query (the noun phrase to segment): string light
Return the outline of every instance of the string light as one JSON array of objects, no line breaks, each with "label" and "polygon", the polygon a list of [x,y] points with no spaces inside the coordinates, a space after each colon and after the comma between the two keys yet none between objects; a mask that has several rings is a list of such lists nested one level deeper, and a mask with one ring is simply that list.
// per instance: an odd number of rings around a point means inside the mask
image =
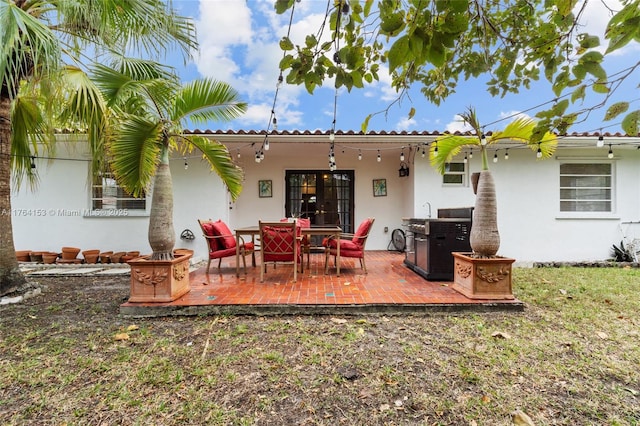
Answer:
[{"label": "string light", "polygon": [[464,164],[468,163],[468,158],[466,152],[463,160],[463,163],[466,163]]},{"label": "string light", "polygon": [[538,142],[538,147],[536,156],[538,157],[536,158],[541,158],[542,156],[542,151],[540,146],[540,142]]},{"label": "string light", "polygon": [[264,150],[267,151],[269,151],[270,147],[270,142],[269,144],[268,136],[265,136],[264,146]]},{"label": "string light", "polygon": [[404,149],[404,147],[403,147],[401,152],[400,159],[401,162],[405,160]]},{"label": "string light", "polygon": [[603,147],[604,145],[604,138],[602,134],[600,134],[598,138],[598,140],[596,144],[597,147]]},{"label": "string light", "polygon": [[421,157],[424,158],[425,158],[426,154],[424,146],[422,148]]},{"label": "string light", "polygon": [[472,159],[473,157],[473,153],[471,150],[469,153],[469,159]]},{"label": "string light", "polygon": [[504,159],[507,160],[509,159],[508,149],[508,147],[505,151]]},{"label": "string light", "polygon": [[493,158],[493,162],[495,163],[499,162],[498,161],[497,149],[496,151]]},{"label": "string light", "polygon": [[359,148],[358,155],[358,160],[362,160],[362,153],[360,149]]},{"label": "string light", "polygon": [[273,124],[273,130],[277,131],[277,118],[275,117],[275,113],[273,110],[272,112],[274,115],[272,122]]},{"label": "string light", "polygon": [[184,169],[187,170],[188,170],[189,165],[188,167],[188,165],[187,158],[185,155],[184,160]]},{"label": "string light", "polygon": [[260,155],[259,151],[256,151],[255,157],[255,161],[256,163],[260,163],[261,161]]},{"label": "string light", "polygon": [[487,143],[486,137],[484,133],[481,136],[481,145],[485,146]]},{"label": "string light", "polygon": [[265,156],[264,153],[265,152],[261,150],[260,153],[260,159],[261,161],[264,160]]},{"label": "string light", "polygon": [[36,158],[35,156],[31,156],[31,169],[35,169],[36,167],[35,158]]},{"label": "string light", "polygon": [[438,155],[438,149],[437,140],[435,143],[434,152],[434,156],[437,157]]},{"label": "string light", "polygon": [[237,158],[240,159],[241,157],[240,149],[238,147],[237,152]]},{"label": "string light", "polygon": [[614,156],[611,146],[611,144],[609,144],[609,148],[608,157],[610,159],[612,159]]},{"label": "string light", "polygon": [[381,157],[380,150],[378,150],[377,155],[377,162],[381,162]]}]

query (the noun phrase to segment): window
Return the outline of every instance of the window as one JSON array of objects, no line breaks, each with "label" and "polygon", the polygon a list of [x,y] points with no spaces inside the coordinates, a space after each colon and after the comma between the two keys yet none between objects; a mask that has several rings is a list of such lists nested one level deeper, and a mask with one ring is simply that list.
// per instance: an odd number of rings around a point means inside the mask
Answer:
[{"label": "window", "polygon": [[94,184],[92,188],[91,208],[93,211],[100,210],[127,210],[146,211],[146,194],[142,197],[136,198],[129,194],[117,184],[115,179],[110,172],[104,172],[94,179]]},{"label": "window", "polygon": [[612,172],[613,168],[611,163],[564,163],[560,165],[560,212],[612,212],[612,194],[613,190],[612,185]]},{"label": "window", "polygon": [[443,184],[448,185],[466,185],[466,163],[448,163],[446,166],[445,172],[443,176]]}]

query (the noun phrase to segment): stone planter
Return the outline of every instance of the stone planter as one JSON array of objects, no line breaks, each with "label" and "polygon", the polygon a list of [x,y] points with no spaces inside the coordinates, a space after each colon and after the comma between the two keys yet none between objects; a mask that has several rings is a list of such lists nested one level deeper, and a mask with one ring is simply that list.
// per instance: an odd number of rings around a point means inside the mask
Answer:
[{"label": "stone planter", "polygon": [[172,261],[163,261],[149,260],[149,256],[138,257],[127,262],[131,267],[131,276],[130,295],[129,302],[169,302],[175,300],[190,291],[189,270],[191,254],[185,254],[187,255],[177,256]]},{"label": "stone planter", "polygon": [[470,253],[453,252],[454,262],[454,283],[452,288],[471,299],[514,299],[512,292],[512,265],[515,259],[496,256],[492,258],[478,258],[472,257]]}]

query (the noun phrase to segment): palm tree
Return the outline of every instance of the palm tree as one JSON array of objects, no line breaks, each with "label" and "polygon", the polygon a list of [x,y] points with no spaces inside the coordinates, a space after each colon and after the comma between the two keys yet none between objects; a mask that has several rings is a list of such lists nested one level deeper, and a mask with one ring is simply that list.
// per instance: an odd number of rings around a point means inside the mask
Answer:
[{"label": "palm tree", "polygon": [[[0,42],[3,47],[0,56],[0,295],[10,293],[26,282],[16,260],[11,218],[11,180],[18,182],[24,177],[35,185],[38,176],[31,170],[31,156],[45,154],[54,147],[53,123],[60,118],[55,116],[56,108],[64,99],[53,101],[54,97],[66,93],[58,90],[62,85],[70,82],[64,78],[72,74],[77,83],[81,78],[83,64],[97,62],[112,52],[141,52],[156,57],[170,47],[177,47],[186,59],[197,46],[194,27],[190,20],[176,14],[167,3],[160,0],[124,0],[116,2],[87,0],[48,0],[37,1],[15,0],[0,0]],[[99,103],[94,103],[95,109],[83,109],[82,103],[76,103],[75,122],[95,121],[101,111]],[[87,128],[92,150],[100,151],[100,127]]]},{"label": "palm tree", "polygon": [[475,136],[444,135],[436,139],[430,148],[430,160],[433,167],[441,174],[445,173],[447,164],[466,147],[480,147],[482,167],[478,177],[477,188],[474,183],[474,190],[476,197],[472,227],[470,235],[470,244],[474,255],[480,257],[488,257],[495,256],[499,249],[500,243],[500,237],[497,225],[497,205],[495,185],[492,175],[488,167],[487,148],[502,141],[506,141],[523,143],[537,153],[537,158],[549,158],[555,150],[558,142],[554,134],[546,133],[539,142],[531,142],[532,137],[536,124],[531,118],[519,118],[510,123],[501,131],[494,132],[489,135],[484,135],[474,108],[469,107],[466,112],[460,114],[464,122],[471,126],[475,132]]},{"label": "palm tree", "polygon": [[175,150],[183,156],[197,149],[225,183],[232,199],[236,199],[242,188],[243,172],[234,163],[226,147],[219,143],[197,135],[184,135],[184,129],[187,122],[202,123],[213,121],[227,121],[237,117],[246,110],[246,104],[240,101],[238,93],[227,84],[211,79],[201,79],[182,85],[174,78],[165,77],[141,79],[116,70],[112,67],[101,66],[96,69],[93,79],[103,92],[110,108],[115,114],[111,121],[108,142],[110,167],[120,185],[135,196],[139,196],[148,189],[153,178],[153,190],[149,224],[149,242],[152,249],[151,260],[172,260],[175,237],[173,226],[173,195],[169,161],[170,153]]}]

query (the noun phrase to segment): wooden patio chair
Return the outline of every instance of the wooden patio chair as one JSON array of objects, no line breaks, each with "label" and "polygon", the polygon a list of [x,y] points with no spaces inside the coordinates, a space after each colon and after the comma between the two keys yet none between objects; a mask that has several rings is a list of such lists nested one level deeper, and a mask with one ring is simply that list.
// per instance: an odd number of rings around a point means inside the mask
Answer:
[{"label": "wooden patio chair", "polygon": [[336,264],[337,248],[340,243],[340,257],[358,258],[361,266],[365,274],[367,273],[365,259],[365,246],[367,238],[374,222],[375,218],[367,218],[361,222],[355,234],[344,233],[340,234],[338,238],[332,237],[326,239],[323,245],[325,246],[325,273],[328,273],[329,260],[330,256],[334,256],[334,262]]},{"label": "wooden patio chair", "polygon": [[301,272],[303,272],[303,263],[301,253],[301,239],[300,228],[296,222],[265,222],[259,221],[261,256],[262,260],[261,265],[260,283],[264,281],[264,276],[268,264],[274,264],[274,268],[277,263],[293,264],[294,268],[294,273],[293,282],[297,281],[297,273],[298,265],[301,265]]},{"label": "wooden patio chair", "polygon": [[[203,220],[197,219],[208,245],[208,254],[207,275],[210,269],[210,264],[213,259],[218,259],[218,270],[220,273],[221,262],[223,258],[234,256],[236,255],[236,238],[226,224],[222,221]],[[241,235],[240,240],[239,254],[242,259],[244,271],[246,275],[246,263],[245,256],[251,253],[252,259],[252,263],[255,267],[255,250],[253,242],[245,242]]]}]

